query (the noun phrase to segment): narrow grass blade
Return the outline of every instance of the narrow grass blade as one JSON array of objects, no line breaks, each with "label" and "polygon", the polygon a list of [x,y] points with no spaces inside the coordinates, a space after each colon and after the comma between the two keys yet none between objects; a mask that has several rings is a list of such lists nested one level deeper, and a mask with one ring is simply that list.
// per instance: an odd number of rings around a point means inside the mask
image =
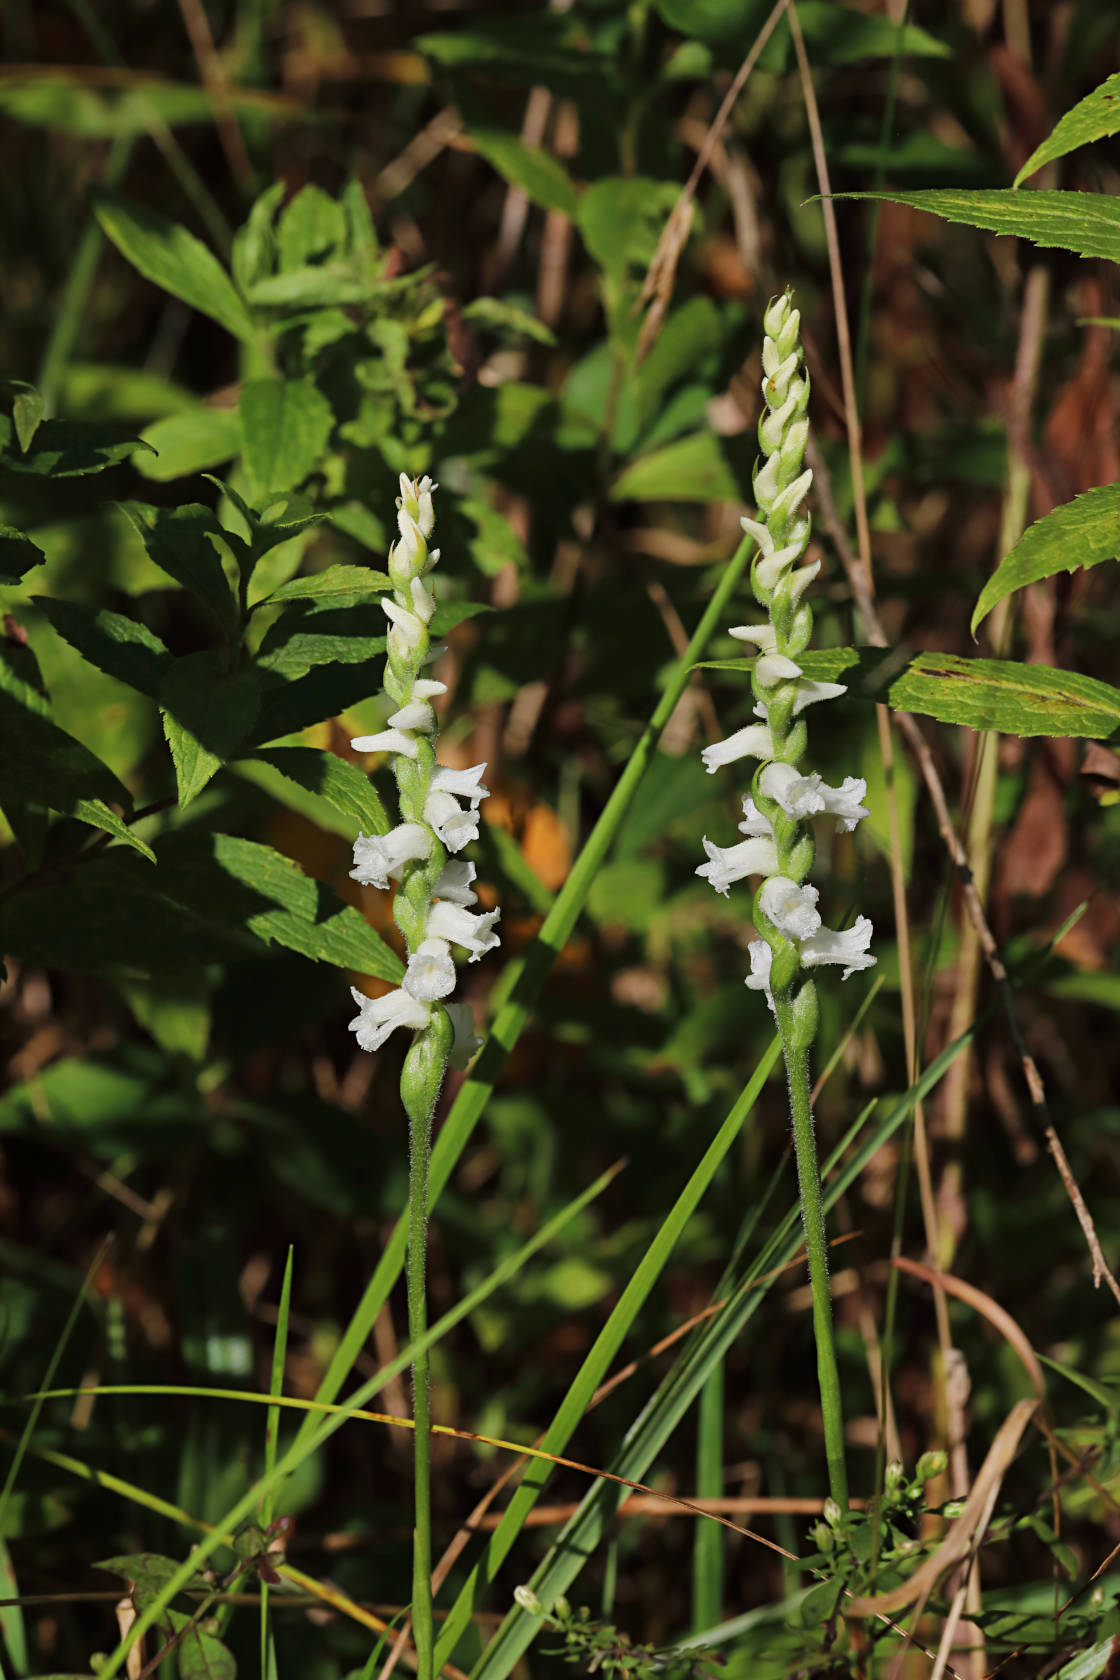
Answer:
[{"label": "narrow grass blade", "polygon": [[[282,1395],[287,1346],[293,1262],[293,1249],[289,1245],[285,1266],[278,1309],[270,1378],[270,1396]],[[260,1647],[262,1680],[277,1680],[275,1648],[269,1618],[269,1583],[262,1577],[260,1584]],[[264,1466],[266,1478],[273,1476],[276,1462],[279,1427],[279,1408],[269,1408],[266,1421]],[[276,1488],[275,1482],[269,1482],[261,1507],[261,1526],[267,1532],[273,1520]]]},{"label": "narrow grass blade", "polygon": [[[343,1406],[335,1409],[305,1434],[301,1433],[278,1459],[271,1473],[252,1485],[205,1537],[153,1598],[99,1670],[99,1680],[112,1680],[120,1671],[134,1647],[196,1572],[256,1511],[269,1488],[277,1485],[309,1458],[386,1383],[413,1363],[419,1347],[429,1348],[496,1289],[515,1275],[536,1251],[549,1241],[569,1220],[605,1189],[621,1168],[621,1162],[603,1174],[514,1254],[429,1329],[420,1343],[403,1348],[391,1362],[374,1373]],[[243,1395],[253,1402],[299,1408],[317,1405],[280,1396]],[[322,1594],[320,1585],[286,1566],[285,1578],[306,1583]],[[385,1623],[362,1612],[357,1617],[381,1632]],[[224,1391],[213,1391],[221,1398],[233,1398]]]},{"label": "narrow grass blade", "polygon": [[[49,1389],[81,1310],[86,1301],[89,1286],[105,1255],[110,1239],[107,1238],[99,1248],[86,1274],[81,1287],[74,1301],[48,1363],[42,1387]],[[43,1400],[38,1398],[33,1404],[14,1452],[0,1495],[0,1534],[4,1533],[4,1520],[6,1506],[42,1408]]]},{"label": "narrow grass blade", "polygon": [[[698,1418],[697,1464],[697,1493],[699,1498],[720,1498],[724,1491],[723,1463],[724,1419],[724,1366],[719,1361],[714,1366],[701,1391]],[[697,1631],[718,1622],[722,1612],[724,1580],[724,1536],[718,1525],[705,1523],[697,1525],[693,1548],[692,1622]]]},{"label": "narrow grass blade", "polygon": [[[577,1426],[639,1312],[727,1152],[739,1134],[780,1054],[780,1041],[775,1037],[745,1088],[669,1212],[583,1362],[541,1442],[542,1450],[560,1454]],[[508,1554],[551,1474],[551,1466],[532,1464],[514,1494],[480,1561],[473,1567],[442,1627],[436,1647],[436,1671],[450,1656],[461,1633],[480,1604],[482,1594]]]},{"label": "narrow grass blade", "polygon": [[[9,1604],[0,1610],[0,1630],[12,1675],[18,1680],[29,1673],[29,1656],[22,1610],[18,1604]],[[7,1599],[19,1598],[18,1583],[7,1546],[0,1538],[0,1595]],[[0,1664],[0,1680],[8,1672]]]},{"label": "narrow grass blade", "polygon": [[[735,1297],[699,1331],[629,1433],[611,1471],[636,1480],[643,1477],[697,1397],[707,1377],[760,1308],[768,1292],[768,1283],[758,1283],[765,1273],[793,1258],[801,1244],[799,1207],[794,1205],[753,1262]],[[601,1483],[587,1493],[528,1584],[547,1609],[569,1587],[598,1546],[617,1509],[620,1494],[613,1484]],[[947,1047],[873,1129],[842,1167],[853,1137],[844,1138],[826,1164],[825,1208],[829,1211],[848,1189],[874,1154],[906,1120],[913,1107],[939,1080],[976,1031],[976,1025]],[[516,1606],[507,1616],[472,1673],[472,1680],[505,1680],[540,1629],[541,1622]],[[436,1657],[451,1655],[440,1646]],[[854,1130],[863,1126],[863,1115]]]},{"label": "narrow grass blade", "polygon": [[[545,978],[573,931],[596,876],[620,830],[661,735],[744,572],[753,544],[744,540],[725,569],[687,649],[675,665],[659,703],[529,951],[507,969],[499,986],[503,999],[487,1041],[467,1081],[462,1086],[435,1141],[430,1164],[429,1209],[435,1205],[469,1139],[507,1059],[526,1024]],[[407,1240],[407,1216],[398,1221],[316,1393],[317,1400],[334,1400],[364,1346],[378,1313],[403,1269]],[[313,1426],[307,1421],[301,1434]]]}]

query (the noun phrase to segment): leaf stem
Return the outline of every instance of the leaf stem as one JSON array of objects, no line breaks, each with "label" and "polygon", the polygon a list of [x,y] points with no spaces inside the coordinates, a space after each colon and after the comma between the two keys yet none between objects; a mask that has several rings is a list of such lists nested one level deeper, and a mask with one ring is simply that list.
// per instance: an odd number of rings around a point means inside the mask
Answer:
[{"label": "leaf stem", "polygon": [[786,1062],[801,1207],[807,1251],[830,1494],[843,1512],[849,1507],[841,1393],[835,1347],[828,1274],[827,1239],[811,1101],[811,1090],[807,1050],[797,1048],[793,1008],[788,990],[785,994],[774,993],[775,1009]]}]

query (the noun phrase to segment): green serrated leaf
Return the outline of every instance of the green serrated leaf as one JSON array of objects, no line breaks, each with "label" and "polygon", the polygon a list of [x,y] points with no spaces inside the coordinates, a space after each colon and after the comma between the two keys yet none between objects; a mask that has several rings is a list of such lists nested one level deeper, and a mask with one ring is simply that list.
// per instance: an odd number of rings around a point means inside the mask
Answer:
[{"label": "green serrated leaf", "polygon": [[575,220],[590,253],[607,275],[619,280],[633,266],[646,267],[652,259],[667,215],[674,205],[680,189],[676,183],[656,181],[648,177],[604,177],[587,189],[579,203]]},{"label": "green serrated leaf", "polygon": [[95,827],[125,842],[150,862],[155,863],[155,854],[151,847],[141,839],[100,799],[77,799],[74,803],[69,814],[91,826]]},{"label": "green serrated leaf", "polygon": [[227,673],[218,654],[203,650],[174,661],[159,689],[164,729],[173,756],[180,807],[184,807],[199,793],[245,740],[260,708],[260,694],[253,671]]},{"label": "green serrated leaf", "polygon": [[366,660],[350,664],[331,663],[316,669],[311,669],[273,689],[268,689],[253,736],[254,743],[268,743],[338,715],[369,696],[374,685]]},{"label": "green serrated leaf", "polygon": [[393,587],[387,573],[359,566],[337,564],[321,572],[293,578],[255,604],[258,608],[293,600],[313,600],[328,604],[351,604],[356,600],[380,594]]},{"label": "green serrated leaf", "polygon": [[188,504],[174,509],[161,509],[134,502],[123,502],[121,508],[140,536],[150,558],[163,570],[198,597],[210,610],[225,634],[237,625],[237,605],[220,558],[212,539],[229,539],[211,510],[199,504]]},{"label": "green serrated leaf", "polygon": [[872,199],[908,205],[954,222],[986,229],[999,235],[1024,237],[1038,246],[1064,249],[1086,257],[1099,257],[1120,263],[1120,202],[1105,194],[1085,192],[1042,190],[1024,193],[1011,189],[930,189],[911,193],[885,192],[844,193],[833,195],[837,199]]},{"label": "green serrated leaf", "polygon": [[282,179],[270,185],[255,201],[245,222],[234,235],[232,250],[232,270],[237,284],[245,294],[253,283],[271,269],[276,247],[274,220],[277,209],[283,199],[286,188]]},{"label": "green serrated leaf", "polygon": [[29,451],[37,430],[44,416],[44,401],[39,389],[19,381],[12,398],[12,417],[19,446],[25,454]]},{"label": "green serrated leaf", "polygon": [[143,430],[140,440],[149,447],[137,455],[134,463],[142,476],[152,481],[165,482],[220,465],[237,455],[241,447],[241,430],[237,411],[199,406],[158,420]]},{"label": "green serrated leaf", "polygon": [[248,475],[263,490],[282,491],[292,489],[314,471],[327,445],[334,419],[329,403],[310,379],[291,381],[264,379],[248,382],[242,389],[239,410],[243,439],[243,460]]},{"label": "green serrated leaf", "polygon": [[345,244],[346,224],[341,204],[313,184],[307,184],[297,192],[282,211],[277,226],[277,246],[281,269],[289,270],[327,259]]},{"label": "green serrated leaf", "polygon": [[312,748],[282,746],[256,750],[251,757],[271,766],[299,786],[325,799],[339,812],[358,823],[363,832],[385,834],[393,826],[379,796],[366,775],[355,765],[330,752]]},{"label": "green serrated leaf", "polygon": [[227,272],[210,250],[188,230],[147,208],[104,188],[95,188],[92,196],[94,212],[105,234],[144,277],[218,322],[236,337],[251,343],[257,334],[248,312]]},{"label": "green serrated leaf", "polygon": [[236,1680],[237,1668],[232,1652],[216,1637],[195,1626],[184,1633],[178,1651],[179,1674],[182,1680]]},{"label": "green serrated leaf", "polygon": [[558,342],[552,330],[526,310],[503,299],[480,297],[467,304],[462,311],[464,319],[481,328],[514,336],[526,337],[552,348]]},{"label": "green serrated leaf", "polygon": [[981,592],[970,623],[973,634],[993,607],[1013,591],[1063,570],[1070,572],[1120,557],[1120,484],[1092,488],[1032,524],[1001,562]]},{"label": "green serrated leaf", "polygon": [[121,428],[96,422],[45,420],[36,428],[31,445],[26,452],[12,447],[14,438],[13,419],[0,414],[0,465],[10,471],[31,476],[61,478],[84,476],[119,464],[146,447],[137,437],[122,434]]},{"label": "green serrated leaf", "polygon": [[116,613],[53,597],[35,596],[32,601],[43,613],[57,633],[95,667],[154,699],[172,662],[171,654],[158,636],[137,621]]},{"label": "green serrated leaf", "polygon": [[148,856],[148,849],[132,835],[109,808],[108,801],[130,808],[130,793],[100,759],[41,712],[38,704],[28,704],[6,683],[0,690],[0,737],[5,745],[0,757],[0,806],[10,802],[43,806],[65,816],[71,816],[117,835]]},{"label": "green serrated leaf", "polygon": [[1015,188],[1046,164],[1082,146],[1120,132],[1120,73],[1114,73],[1062,117],[1046,140],[1037,147],[1017,174],[1013,184]]},{"label": "green serrated leaf", "polygon": [[45,560],[44,552],[22,532],[10,526],[0,525],[0,584],[16,584],[25,573]]},{"label": "green serrated leaf", "polygon": [[708,429],[675,441],[633,461],[625,467],[610,487],[610,500],[710,502],[739,499],[742,493],[740,481],[732,466],[735,440],[722,439]]}]

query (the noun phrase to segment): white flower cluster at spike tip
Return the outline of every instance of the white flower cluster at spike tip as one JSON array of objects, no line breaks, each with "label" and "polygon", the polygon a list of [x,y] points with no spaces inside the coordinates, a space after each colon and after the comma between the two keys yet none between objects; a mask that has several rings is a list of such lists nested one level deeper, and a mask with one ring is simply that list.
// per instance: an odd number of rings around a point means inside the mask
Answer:
[{"label": "white flower cluster at spike tip", "polygon": [[750,875],[763,877],[755,899],[755,920],[762,937],[750,943],[749,987],[764,992],[773,1011],[776,994],[793,1008],[790,1018],[806,1049],[815,1031],[816,998],[809,981],[793,996],[798,970],[828,963],[841,964],[844,978],[875,963],[869,949],[873,925],[864,915],[842,932],[824,926],[817,908],[818,890],[805,882],[813,861],[813,836],[803,824],[818,813],[834,816],[842,832],[850,832],[867,813],[865,780],[849,776],[836,788],[797,767],[806,746],[805,707],[844,694],[844,685],[808,678],[798,662],[812,639],[812,609],[803,596],[819,570],[819,562],[798,565],[809,542],[810,520],[803,507],[813,476],[804,466],[808,429],[809,380],[802,367],[799,318],[788,293],[772,301],[764,315],[763,391],[766,407],[758,427],[762,456],[753,478],[760,517],[740,521],[759,548],[751,569],[754,594],[767,613],[767,622],[733,628],[730,635],[758,649],[752,679],[757,720],[704,750],[702,758],[709,773],[745,757],[757,760],[752,792],[743,801],[742,842],[724,848],[702,839],[709,860],[696,871],[724,896],[733,883]]},{"label": "white flower cluster at spike tip", "polygon": [[475,866],[455,855],[478,836],[480,802],[489,794],[481,779],[485,764],[461,771],[435,763],[436,717],[432,702],[446,686],[419,674],[431,657],[428,633],[436,602],[426,579],[440,553],[427,545],[434,526],[433,493],[437,487],[428,476],[414,482],[401,475],[397,535],[387,562],[394,593],[381,601],[389,621],[384,688],[392,707],[383,731],[351,740],[355,751],[391,753],[399,792],[400,822],[386,834],[359,834],[354,844],[352,879],[386,890],[392,878],[400,882],[393,913],[406,939],[409,957],[401,986],[374,1000],[352,988],[359,1015],[349,1024],[363,1050],[377,1051],[397,1026],[422,1031],[432,1020],[433,1009],[445,1008],[454,1029],[451,1065],[464,1067],[481,1042],[473,1036],[473,1015],[468,1005],[446,1003],[457,982],[452,947],[464,948],[472,963],[501,943],[494,930],[500,911],[473,914]]}]

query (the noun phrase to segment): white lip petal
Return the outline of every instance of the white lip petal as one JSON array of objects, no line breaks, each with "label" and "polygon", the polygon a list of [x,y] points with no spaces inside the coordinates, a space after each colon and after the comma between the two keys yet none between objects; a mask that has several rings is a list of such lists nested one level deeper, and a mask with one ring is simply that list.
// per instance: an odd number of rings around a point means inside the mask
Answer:
[{"label": "white lip petal", "polygon": [[773,743],[769,728],[764,724],[749,725],[727,738],[703,749],[701,756],[707,771],[714,774],[720,767],[746,756],[767,759],[773,755]]}]

